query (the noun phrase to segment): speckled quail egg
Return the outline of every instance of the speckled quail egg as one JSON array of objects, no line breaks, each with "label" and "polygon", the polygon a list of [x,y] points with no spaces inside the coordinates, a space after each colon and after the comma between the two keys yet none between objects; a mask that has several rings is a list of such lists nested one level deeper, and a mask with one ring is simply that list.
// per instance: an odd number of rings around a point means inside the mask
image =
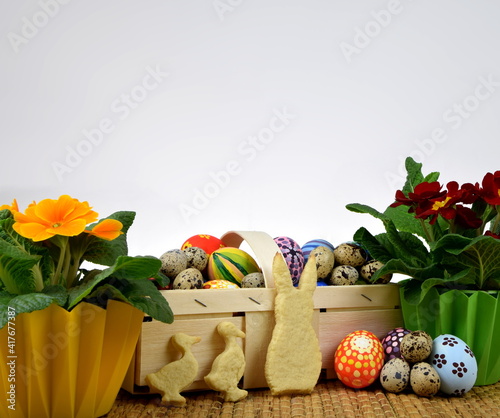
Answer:
[{"label": "speckled quail egg", "polygon": [[380,381],[384,389],[390,392],[394,393],[398,393],[402,391],[406,388],[410,381],[410,367],[408,363],[404,360],[400,358],[393,358],[386,363],[385,363],[381,371],[380,376]]},{"label": "speckled quail egg", "polygon": [[254,272],[247,275],[242,278],[241,285],[242,288],[260,288],[265,287],[265,283],[263,274],[258,272]]},{"label": "speckled quail egg", "polygon": [[174,280],[172,288],[177,290],[181,289],[185,290],[190,289],[203,289],[203,277],[200,271],[194,268],[188,268],[179,273]]},{"label": "speckled quail egg", "polygon": [[202,272],[206,267],[208,262],[208,256],[206,252],[202,248],[198,247],[188,247],[183,250],[187,257],[187,269],[192,267],[197,269]]},{"label": "speckled quail egg", "polygon": [[358,279],[359,275],[357,269],[349,265],[341,265],[334,268],[331,275],[327,278],[328,284],[333,285],[354,285]]},{"label": "speckled quail egg", "polygon": [[354,243],[343,243],[338,246],[334,249],[335,264],[340,265],[349,265],[354,267],[358,267],[364,264],[366,260],[366,251],[358,245]]},{"label": "speckled quail egg", "polygon": [[187,256],[183,251],[178,249],[173,249],[175,250],[170,250],[161,255],[160,259],[162,262],[161,272],[171,279],[176,277],[179,273],[187,268]]},{"label": "speckled quail egg", "polygon": [[324,246],[318,246],[309,253],[315,256],[317,271],[317,275],[318,279],[324,279],[328,277],[331,273],[333,269],[335,260],[334,256],[333,251],[328,248]]},{"label": "speckled quail egg", "polygon": [[428,358],[431,353],[433,344],[433,340],[430,335],[423,331],[417,330],[418,331],[413,331],[407,334],[401,339],[400,348],[401,354],[405,360],[411,363],[416,363],[424,360]]},{"label": "speckled quail egg", "polygon": [[385,265],[377,260],[370,260],[361,266],[360,271],[360,275],[364,281],[369,282],[367,283],[384,284],[389,283],[392,278],[392,274],[391,273],[383,275],[378,278],[376,282],[371,282],[371,279],[377,270],[378,270]]},{"label": "speckled quail egg", "polygon": [[410,373],[410,385],[415,394],[419,396],[430,397],[434,395],[439,391],[441,383],[439,375],[431,364],[424,362],[417,362],[412,367]]}]

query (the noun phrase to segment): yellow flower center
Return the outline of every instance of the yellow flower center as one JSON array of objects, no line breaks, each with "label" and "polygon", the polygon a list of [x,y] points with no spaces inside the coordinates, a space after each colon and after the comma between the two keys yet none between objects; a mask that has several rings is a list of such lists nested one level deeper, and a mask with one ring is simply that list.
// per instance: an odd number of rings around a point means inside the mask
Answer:
[{"label": "yellow flower center", "polygon": [[432,210],[436,211],[445,206],[447,202],[452,198],[448,196],[443,201],[439,201],[435,202],[433,206],[432,205]]}]

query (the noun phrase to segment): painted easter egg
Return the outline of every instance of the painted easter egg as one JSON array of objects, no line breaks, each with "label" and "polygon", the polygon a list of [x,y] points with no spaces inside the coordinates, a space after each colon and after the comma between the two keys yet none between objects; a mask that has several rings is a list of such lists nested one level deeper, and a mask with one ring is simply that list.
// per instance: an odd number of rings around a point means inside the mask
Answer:
[{"label": "painted easter egg", "polygon": [[335,353],[334,360],[334,365],[338,378],[346,385],[353,388],[363,388],[372,384],[379,376],[383,365],[384,357],[383,348],[378,338],[371,332],[364,330],[358,330],[347,335],[340,343]]},{"label": "painted easter egg", "polygon": [[385,358],[385,362],[387,362],[393,358],[402,358],[400,347],[402,338],[407,334],[411,332],[405,328],[399,327],[393,329],[387,333],[385,337],[381,341],[384,350]]},{"label": "painted easter egg", "polygon": [[446,394],[459,396],[468,392],[474,385],[476,381],[478,368],[476,359],[472,351],[463,340],[453,335],[447,334],[443,334],[434,339],[432,351],[428,360],[434,367],[438,374],[441,380],[441,391]]},{"label": "painted easter egg", "polygon": [[186,248],[193,247],[197,247],[203,249],[208,256],[214,251],[218,249],[222,248],[226,246],[220,239],[211,235],[203,234],[199,234],[191,237],[186,240],[181,246],[181,250],[185,250]]},{"label": "painted easter egg", "polygon": [[332,251],[333,253],[334,249],[334,246],[329,242],[323,239],[314,239],[305,243],[301,248],[304,258],[304,262],[306,263],[309,257],[311,251],[320,246],[322,246],[326,247]]},{"label": "painted easter egg", "polygon": [[284,258],[290,272],[293,284],[298,285],[300,277],[304,267],[304,257],[301,248],[296,241],[288,237],[282,236],[273,238],[275,242],[279,248]]},{"label": "painted easter egg", "polygon": [[208,263],[208,276],[209,280],[226,280],[234,283],[240,286],[243,277],[251,273],[260,272],[261,271],[253,257],[243,250],[232,247],[224,247],[215,251],[210,255]]},{"label": "painted easter egg", "polygon": [[203,289],[239,289],[240,287],[236,284],[232,282],[225,280],[209,280],[203,284]]}]

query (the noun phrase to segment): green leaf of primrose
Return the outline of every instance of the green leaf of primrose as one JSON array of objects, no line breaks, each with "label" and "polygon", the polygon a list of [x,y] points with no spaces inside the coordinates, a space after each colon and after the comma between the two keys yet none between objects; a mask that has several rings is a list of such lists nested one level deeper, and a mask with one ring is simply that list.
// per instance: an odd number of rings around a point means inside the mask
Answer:
[{"label": "green leaf of primrose", "polygon": [[68,291],[64,286],[60,285],[49,285],[44,287],[42,291],[42,293],[47,295],[53,298],[54,302],[63,307],[66,305],[68,298]]},{"label": "green leaf of primrose", "polygon": [[414,281],[418,282],[422,282],[429,279],[434,278],[442,278],[443,274],[442,270],[438,265],[434,263],[424,267],[418,267],[410,265],[399,259],[393,259],[385,263],[383,267],[376,272],[378,277],[385,274],[396,273],[411,277]]},{"label": "green leaf of primrose", "polygon": [[347,209],[353,212],[360,213],[366,213],[371,215],[376,218],[383,220],[387,218],[387,216],[386,215],[367,205],[356,203],[346,204]]},{"label": "green leaf of primrose", "polygon": [[[50,295],[39,293],[30,293],[26,294],[16,295],[8,300],[5,294],[0,295],[0,300],[3,306],[4,301],[12,308],[17,315],[23,313],[33,312],[34,311],[43,309],[55,302],[57,303],[56,299]],[[7,309],[2,309],[0,312],[0,329],[7,323]]]},{"label": "green leaf of primrose", "polygon": [[432,172],[430,173],[424,177],[423,181],[426,182],[430,182],[428,183],[434,182],[439,180],[440,173],[438,172]]},{"label": "green leaf of primrose", "polygon": [[388,218],[392,220],[398,230],[407,232],[421,236],[422,238],[426,238],[424,230],[422,225],[420,221],[416,219],[414,213],[408,213],[408,207],[402,205],[397,207],[389,207],[384,211],[384,215]]},{"label": "green leaf of primrose", "polygon": [[387,247],[386,247],[364,227],[360,227],[355,233],[353,237],[353,240],[361,245],[365,248],[374,259],[378,260],[383,263],[385,263],[395,257],[394,256]]},{"label": "green leaf of primrose", "polygon": [[17,247],[13,246],[3,239],[0,239],[0,278],[4,284],[7,291],[13,294],[31,293],[36,290],[35,280],[31,269],[39,260],[41,256],[35,255],[31,255]]},{"label": "green leaf of primrose", "polygon": [[[112,284],[107,284],[97,289],[97,292],[102,294],[89,295],[90,298],[95,297],[101,297],[104,290],[109,298],[121,300],[129,303],[146,314],[159,321],[166,323],[172,323],[174,318],[173,313],[167,301],[160,292],[156,291],[155,285],[149,280],[123,279]],[[152,295],[147,297],[143,295]]]},{"label": "green leaf of primrose", "polygon": [[170,282],[170,278],[169,278],[165,275],[159,271],[156,275],[151,276],[151,278],[155,280],[156,284],[161,287],[166,287],[168,286]]},{"label": "green leaf of primrose", "polygon": [[441,238],[436,244],[434,248],[434,252],[438,261],[439,261],[452,272],[457,272],[471,267],[471,274],[473,274],[475,283],[481,290],[486,282],[492,279],[500,279],[500,240],[487,236],[479,236],[473,239],[464,237],[456,234],[449,234]]},{"label": "green leaf of primrose", "polygon": [[402,190],[405,195],[408,195],[408,193],[413,192],[415,188],[419,183],[424,182],[431,182],[438,181],[440,174],[439,172],[432,172],[425,176],[422,173],[422,163],[418,163],[411,157],[407,157],[405,161],[405,167],[407,171],[407,175],[405,184]]},{"label": "green leaf of primrose", "polygon": [[393,222],[389,219],[383,221],[387,233],[387,237],[393,247],[393,251],[396,256],[395,258],[403,260],[406,263],[418,267],[422,267],[426,265],[428,261],[427,252],[421,241],[416,237],[410,233],[403,232],[399,232],[396,228]]},{"label": "green leaf of primrose", "polygon": [[97,274],[91,279],[82,283],[81,285],[74,287],[69,290],[69,303],[68,310],[73,307],[84,298],[88,296],[96,285],[103,280],[109,277],[113,277],[119,279],[140,279],[144,278],[148,279],[155,276],[161,267],[161,261],[155,257],[149,256],[138,256],[134,257],[126,256],[119,256],[113,265]]},{"label": "green leaf of primrose", "polygon": [[[118,256],[126,256],[128,253],[126,235],[135,218],[135,212],[127,211],[114,212],[113,214],[99,221],[106,219],[114,219],[120,221],[123,225],[122,232],[124,233],[115,239],[110,241],[94,237],[92,241],[88,247],[84,257],[85,260],[100,265],[111,266]],[[99,222],[89,225],[89,230],[90,229]]]},{"label": "green leaf of primrose", "polygon": [[417,305],[421,300],[422,289],[421,286],[421,282],[417,280],[410,279],[399,282],[403,292],[402,296],[406,302],[412,305]]},{"label": "green leaf of primrose", "polygon": [[12,218],[12,214],[9,209],[2,209],[4,210],[0,210],[0,220],[6,219],[8,218]]},{"label": "green leaf of primrose", "polygon": [[[129,291],[125,295],[133,306],[142,311],[146,314],[159,321],[166,323],[172,323],[175,318],[167,301],[160,292],[155,292],[156,287],[150,280],[137,280],[139,281],[126,280],[130,285]],[[149,297],[144,297],[144,294],[152,295]]]},{"label": "green leaf of primrose", "polygon": [[405,195],[408,195],[408,193],[413,192],[416,186],[424,180],[424,177],[421,170],[422,166],[422,163],[418,163],[411,157],[407,157],[405,161],[405,166],[407,173],[406,180],[402,190]]},{"label": "green leaf of primrose", "polygon": [[[12,227],[15,221],[11,218],[8,218],[0,221],[0,239],[9,245],[21,254],[39,257],[38,265],[34,265],[31,270],[31,272],[27,272],[28,277],[34,278],[34,274],[38,276],[41,287],[44,278],[49,282],[54,269],[53,261],[50,256],[48,258],[49,251],[46,247],[34,242],[16,233]],[[19,292],[23,294],[28,292]]]}]

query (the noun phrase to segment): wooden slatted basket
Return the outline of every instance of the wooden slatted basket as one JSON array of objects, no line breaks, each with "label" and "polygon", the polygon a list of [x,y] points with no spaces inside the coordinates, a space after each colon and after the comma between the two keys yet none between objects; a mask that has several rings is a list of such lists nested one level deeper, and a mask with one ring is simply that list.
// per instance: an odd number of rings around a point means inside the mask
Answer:
[{"label": "wooden slatted basket", "polygon": [[[170,343],[170,339],[175,333],[180,332],[201,337],[202,341],[191,348],[199,364],[198,376],[187,391],[208,389],[203,379],[210,371],[213,360],[224,350],[224,342],[215,329],[221,321],[231,321],[246,333],[246,338],[241,341],[247,363],[241,386],[246,389],[267,387],[264,371],[267,349],[274,325],[274,306],[275,292],[272,271],[272,261],[275,254],[281,252],[273,239],[267,233],[252,231],[230,231],[221,238],[227,246],[239,247],[244,240],[250,247],[263,273],[267,288],[205,290],[167,290],[162,292],[169,302],[174,315],[174,323],[166,324],[156,321],[145,321],[133,359],[122,387],[132,393],[147,393],[149,389],[145,381],[146,375],[157,371],[166,364],[179,358],[179,354]],[[342,338],[354,330],[364,329],[372,332],[381,339],[389,330],[403,325],[398,284],[368,285],[317,287],[314,294],[314,308],[313,325],[319,339],[325,378],[335,378],[333,359],[335,351]]]}]

